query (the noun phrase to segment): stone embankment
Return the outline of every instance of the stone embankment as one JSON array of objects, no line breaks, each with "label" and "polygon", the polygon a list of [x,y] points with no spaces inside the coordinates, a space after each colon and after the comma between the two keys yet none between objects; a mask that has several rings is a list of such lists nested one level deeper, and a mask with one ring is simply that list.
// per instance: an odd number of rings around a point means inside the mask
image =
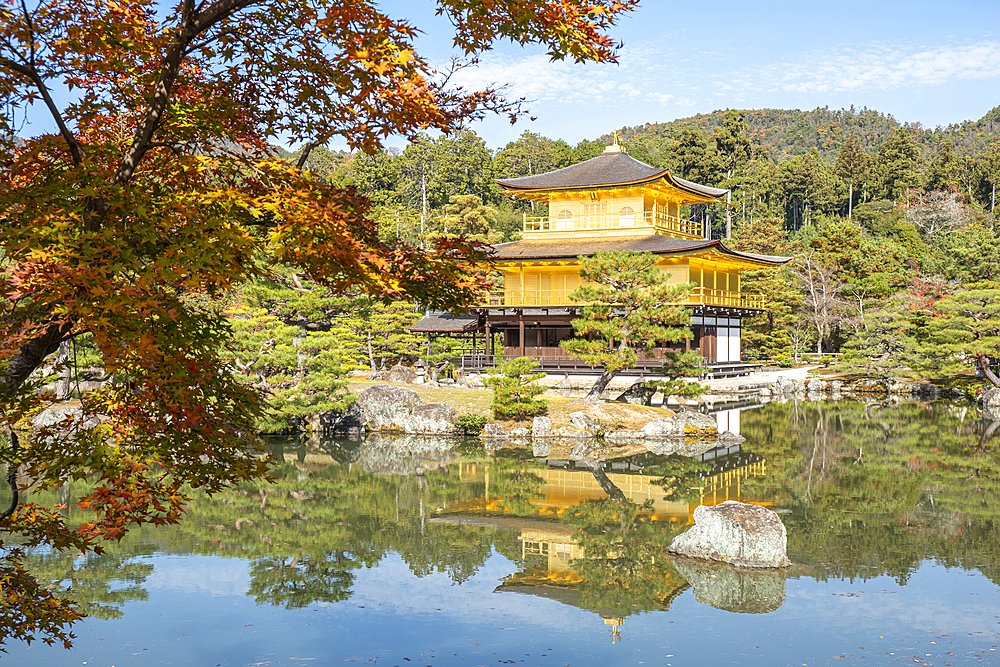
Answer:
[{"label": "stone embankment", "polygon": [[[695,439],[704,443],[705,439],[728,445],[738,444],[744,440],[741,436],[727,432],[719,435],[714,418],[692,410],[671,411],[666,409],[625,403],[580,404],[567,411],[555,411],[549,416],[534,418],[530,425],[514,426],[497,423],[486,423],[481,437],[496,444],[509,440],[545,440],[549,439],[591,441],[601,438],[609,444],[622,445],[671,440]],[[459,412],[453,406],[443,403],[423,404],[419,395],[412,389],[385,384],[369,386],[359,393],[357,402],[345,413],[329,412],[316,416],[309,425],[312,431],[346,435],[368,433],[401,433],[430,436],[459,435],[463,431],[458,425]]]},{"label": "stone embankment", "polygon": [[757,379],[750,377],[710,385],[709,391],[700,398],[712,402],[759,397],[764,403],[770,400],[796,399],[823,400],[860,399],[889,396],[905,400],[937,400],[945,398],[963,399],[972,397],[960,389],[945,391],[931,383],[909,383],[863,378],[847,382],[840,379],[828,379],[808,375],[801,379],[778,374],[777,378]]}]

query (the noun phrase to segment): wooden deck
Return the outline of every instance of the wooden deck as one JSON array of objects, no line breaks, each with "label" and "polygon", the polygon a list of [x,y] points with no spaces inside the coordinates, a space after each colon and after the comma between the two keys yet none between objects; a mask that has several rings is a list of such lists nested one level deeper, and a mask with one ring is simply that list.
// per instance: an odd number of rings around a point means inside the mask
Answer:
[{"label": "wooden deck", "polygon": [[[539,362],[538,370],[542,372],[570,372],[586,374],[603,372],[603,367],[590,365],[578,358],[571,355],[561,348],[525,348],[524,354],[520,354],[520,348],[506,348],[504,355],[475,354],[452,358],[451,362],[464,371],[480,371],[489,369],[504,361],[522,356],[526,356]],[[745,376],[763,365],[749,362],[723,362],[719,363],[704,364],[700,378],[706,379]],[[619,374],[625,375],[647,374],[663,366],[663,355],[659,350],[654,350],[649,353],[639,353],[639,357],[635,366]]]}]

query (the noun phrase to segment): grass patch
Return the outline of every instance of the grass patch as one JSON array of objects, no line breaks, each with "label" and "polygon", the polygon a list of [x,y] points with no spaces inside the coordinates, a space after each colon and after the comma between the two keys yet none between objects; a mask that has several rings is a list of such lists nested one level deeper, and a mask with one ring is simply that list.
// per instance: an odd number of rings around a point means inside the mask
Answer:
[{"label": "grass patch", "polygon": [[371,386],[387,384],[396,387],[410,389],[416,392],[424,405],[434,403],[445,403],[453,406],[461,414],[481,415],[486,414],[491,415],[492,393],[491,389],[484,389],[448,386],[441,387],[429,385],[363,380],[352,380],[349,384],[349,389],[354,392],[359,392]]}]

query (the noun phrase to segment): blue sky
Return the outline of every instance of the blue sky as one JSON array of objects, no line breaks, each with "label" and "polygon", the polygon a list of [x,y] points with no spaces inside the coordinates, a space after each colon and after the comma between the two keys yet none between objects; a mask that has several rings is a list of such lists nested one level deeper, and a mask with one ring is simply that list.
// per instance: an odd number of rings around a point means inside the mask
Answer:
[{"label": "blue sky", "polygon": [[[950,2],[854,0],[787,0],[691,2],[645,0],[644,6],[623,18],[610,34],[624,43],[617,66],[550,62],[542,48],[500,44],[483,58],[480,67],[462,70],[455,80],[469,89],[505,83],[511,97],[526,97],[533,122],[526,117],[512,127],[505,118],[494,118],[472,125],[492,149],[499,149],[527,130],[574,144],[583,139],[593,139],[620,127],[667,121],[725,108],[869,108],[929,127],[978,119],[1000,102],[1000,0],[954,0]],[[418,51],[438,67],[445,68],[451,56],[452,27],[446,18],[434,16],[433,0],[384,0],[380,6],[394,17],[406,18],[424,32],[417,41]],[[46,129],[50,121],[39,104],[29,112],[29,121]],[[388,140],[389,145],[403,146],[403,139]],[[66,91],[56,89],[56,97],[65,98]]]},{"label": "blue sky", "polygon": [[[586,138],[595,138],[617,127],[667,121],[724,108],[869,108],[929,127],[978,119],[1000,102],[1000,2],[975,0],[942,2],[776,1],[752,2],[723,0],[710,3],[646,0],[641,8],[626,16],[610,34],[624,43],[618,65],[550,63],[542,48],[501,44],[474,70],[461,71],[458,81],[472,88],[498,82],[508,84],[511,97],[528,97],[535,121],[523,120],[512,127],[505,119],[492,119],[472,126],[494,150],[527,130],[574,143]],[[433,4],[392,0],[381,4],[392,15],[406,17],[425,32],[416,45],[425,56],[443,65],[450,56],[451,25],[433,14]]]}]

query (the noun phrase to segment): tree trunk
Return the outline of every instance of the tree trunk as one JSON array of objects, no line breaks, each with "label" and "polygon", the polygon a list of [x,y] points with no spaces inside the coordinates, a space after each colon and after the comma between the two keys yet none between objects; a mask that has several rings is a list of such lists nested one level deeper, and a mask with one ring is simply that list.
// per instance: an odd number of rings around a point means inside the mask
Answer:
[{"label": "tree trunk", "polygon": [[[731,189],[727,191],[726,222],[726,239],[730,239],[732,232],[731,210],[730,206],[731,202]],[[727,180],[731,179],[732,172],[731,170],[727,172]]]},{"label": "tree trunk", "polygon": [[59,349],[58,362],[63,364],[63,368],[60,371],[60,376],[56,386],[56,399],[62,401],[66,400],[70,397],[71,389],[72,374],[74,369],[71,363],[72,349],[72,343],[69,339],[60,343]]},{"label": "tree trunk", "polygon": [[595,404],[599,402],[603,393],[612,380],[617,374],[617,372],[610,372],[605,370],[595,383],[588,394],[584,399],[584,403],[591,404]]},{"label": "tree trunk", "polygon": [[852,217],[853,193],[853,181],[849,185],[849,213],[848,217],[850,221]]},{"label": "tree trunk", "polygon": [[377,372],[373,353],[372,340],[372,336],[371,331],[367,331],[367,341],[368,353],[370,364],[371,372],[373,373]]},{"label": "tree trunk", "polygon": [[984,375],[994,387],[1000,388],[1000,379],[994,374],[990,368],[988,359],[984,353],[977,353],[975,357]]},{"label": "tree trunk", "polygon": [[6,368],[0,371],[0,395],[13,396],[33,372],[41,366],[47,356],[57,351],[61,343],[70,337],[71,324],[53,324],[48,326],[43,333],[27,342],[6,363]]},{"label": "tree trunk", "polygon": [[426,160],[422,163],[421,186],[421,204],[420,227],[421,238],[420,241],[420,247],[424,248],[425,219],[427,212],[427,200],[426,177]]},{"label": "tree trunk", "polygon": [[592,473],[595,479],[605,493],[613,500],[623,501],[627,500],[622,490],[609,479],[604,471],[600,461],[595,461],[591,462],[586,462]]}]

